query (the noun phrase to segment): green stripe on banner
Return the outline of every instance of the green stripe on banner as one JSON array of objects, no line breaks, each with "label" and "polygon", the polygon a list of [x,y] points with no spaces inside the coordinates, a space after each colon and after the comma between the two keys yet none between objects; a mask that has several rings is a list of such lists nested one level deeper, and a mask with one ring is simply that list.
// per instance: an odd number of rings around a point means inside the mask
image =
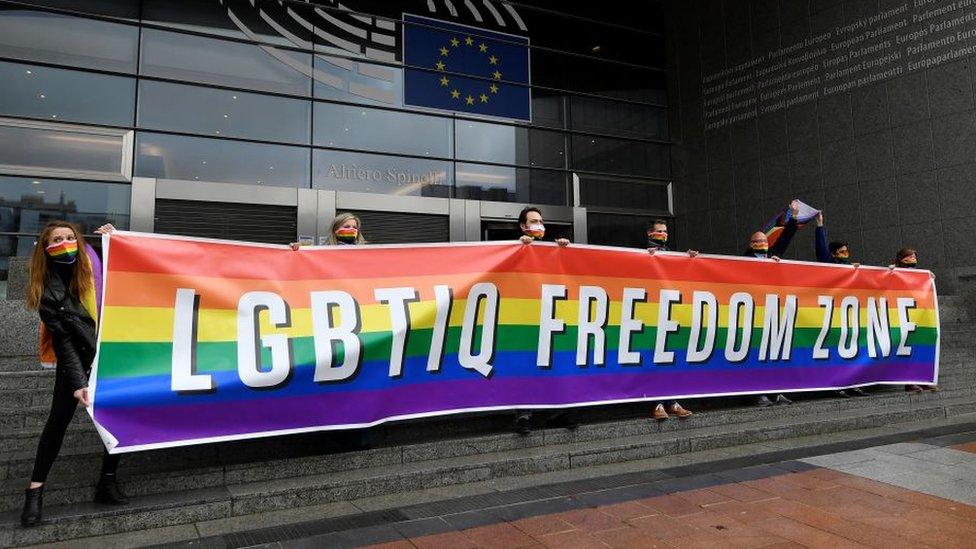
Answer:
[{"label": "green stripe on banner", "polygon": [[[99,359],[99,378],[170,375],[172,358],[170,343],[115,343],[102,341]],[[227,371],[236,369],[237,348],[234,342],[210,342],[196,344],[196,361],[199,372]],[[534,351],[538,344],[538,326],[506,325],[499,326],[495,339],[496,351]],[[391,345],[391,332],[374,332],[360,335],[365,345],[364,361],[384,361],[389,359]],[[432,329],[419,329],[409,332],[406,354],[410,357],[428,355]],[[314,363],[313,339],[309,337],[292,339],[295,363]],[[794,332],[793,347],[795,353],[812,347],[819,335],[820,328],[797,328]],[[552,347],[554,351],[575,351],[577,341],[576,326],[569,326],[565,332],[554,336]],[[644,332],[632,335],[631,350],[645,350],[655,347],[656,328],[647,328]],[[937,328],[918,328],[909,336],[908,345],[935,345]],[[667,349],[674,351],[687,349],[691,329],[682,328],[667,338]],[[448,329],[444,355],[455,354],[459,346],[460,328]],[[605,329],[607,351],[616,351],[619,341],[619,326],[609,326]],[[841,330],[831,329],[826,339],[824,348],[837,349]],[[725,348],[727,328],[719,328],[716,337],[716,349]],[[762,330],[754,327],[750,346],[756,349],[759,345]],[[901,332],[896,328],[890,330],[893,349],[898,345]],[[858,343],[862,349],[866,346],[867,330],[859,329]],[[265,347],[262,351],[262,364],[270,364],[270,352]],[[475,333],[474,342],[480,342],[480,327]],[[335,360],[342,361],[341,348]]]}]

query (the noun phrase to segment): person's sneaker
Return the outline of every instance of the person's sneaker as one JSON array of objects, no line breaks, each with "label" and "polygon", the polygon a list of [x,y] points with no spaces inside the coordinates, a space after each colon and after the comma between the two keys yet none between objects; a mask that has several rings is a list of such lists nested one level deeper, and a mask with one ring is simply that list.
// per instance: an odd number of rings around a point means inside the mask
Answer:
[{"label": "person's sneaker", "polygon": [[531,431],[530,422],[530,418],[527,416],[518,416],[515,421],[515,432],[520,435],[528,435]]},{"label": "person's sneaker", "polygon": [[939,392],[940,388],[936,385],[927,385],[929,386],[924,386],[923,389],[932,392]]},{"label": "person's sneaker", "polygon": [[664,405],[659,403],[654,408],[652,412],[652,418],[656,420],[665,420],[670,417],[665,409]]},{"label": "person's sneaker", "polygon": [[773,405],[773,403],[766,395],[762,395],[758,398],[757,402],[757,406],[760,407],[768,407]]},{"label": "person's sneaker", "polygon": [[849,390],[852,395],[859,397],[869,396],[867,392],[860,388],[855,387]]},{"label": "person's sneaker", "polygon": [[689,417],[694,414],[692,412],[682,407],[679,403],[675,402],[670,407],[669,411],[673,414],[675,414],[678,418],[683,419]]},{"label": "person's sneaker", "polygon": [[95,493],[93,498],[96,503],[111,505],[124,505],[128,503],[128,498],[120,489],[114,475],[108,475],[101,478],[96,487]]},{"label": "person's sneaker", "polygon": [[906,385],[905,387],[905,391],[915,393],[922,392],[922,388],[920,386],[912,384],[913,385]]},{"label": "person's sneaker", "polygon": [[851,398],[851,394],[850,394],[845,390],[841,390],[837,391],[836,395],[843,398]]},{"label": "person's sneaker", "polygon": [[775,404],[780,405],[789,405],[793,402],[782,394],[780,394],[776,396]]}]

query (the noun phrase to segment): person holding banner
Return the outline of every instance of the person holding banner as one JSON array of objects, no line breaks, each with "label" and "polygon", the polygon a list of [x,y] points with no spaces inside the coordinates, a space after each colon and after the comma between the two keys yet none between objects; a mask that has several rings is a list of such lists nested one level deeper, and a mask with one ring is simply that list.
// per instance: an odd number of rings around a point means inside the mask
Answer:
[{"label": "person holding banner", "polygon": [[[648,253],[652,255],[659,251],[670,251],[668,244],[668,230],[667,221],[663,219],[655,219],[647,230],[648,244]],[[656,402],[652,410],[652,418],[661,421],[669,418],[669,412],[681,419],[689,417],[694,413],[686,409],[676,400],[674,400],[665,407],[664,402]],[[689,256],[693,258],[699,255],[698,251],[689,249],[687,252]]]},{"label": "person holding banner", "polygon": [[[785,223],[776,236],[774,243],[770,246],[768,234],[762,231],[757,231],[751,235],[748,249],[743,252],[743,256],[772,260],[778,262],[787,249],[798,228],[798,220],[800,212],[800,203],[799,199],[794,199],[785,212]],[[768,395],[759,395],[756,406],[767,407],[776,404],[792,404],[792,401],[782,394],[777,394],[774,399],[770,399]]]},{"label": "person holding banner", "polygon": [[[346,212],[338,214],[333,220],[327,240],[326,245],[362,245],[367,243],[360,231],[361,221],[357,216],[351,213]],[[301,247],[302,243],[293,241],[290,245],[293,250],[297,250]]]},{"label": "person holding banner", "polygon": [[[22,526],[33,526],[41,521],[44,483],[61,447],[65,434],[79,403],[89,407],[91,403],[88,386],[88,376],[95,358],[101,287],[101,262],[76,225],[65,221],[51,221],[41,232],[30,261],[27,306],[37,311],[42,322],[40,344],[42,356],[50,349],[57,364],[51,411],[40,438],[30,483],[25,494],[25,502],[21,517]],[[116,478],[119,456],[106,453],[104,452],[101,473],[94,497],[95,502],[115,505],[128,503],[119,489]],[[97,233],[110,232],[115,229],[109,224],[98,228]]]},{"label": "person holding banner", "polygon": [[[895,263],[888,266],[890,271],[896,268],[903,268],[912,269],[917,268],[917,250],[906,247],[899,250],[896,255],[896,259]],[[905,390],[908,392],[918,393],[927,390],[935,392],[939,390],[937,385],[922,386],[917,384],[905,385]]]},{"label": "person holding banner", "polygon": [[[520,240],[521,244],[529,245],[538,240],[542,240],[545,235],[545,229],[543,217],[540,209],[533,206],[526,206],[520,213],[518,219],[519,227],[522,233]],[[514,425],[515,432],[521,435],[528,435],[531,431],[532,410],[516,410],[516,415]],[[573,420],[568,412],[558,412],[547,421],[550,426],[561,427],[572,430],[578,427],[578,423]],[[567,247],[570,243],[568,239],[560,238],[555,240],[559,247]]]}]

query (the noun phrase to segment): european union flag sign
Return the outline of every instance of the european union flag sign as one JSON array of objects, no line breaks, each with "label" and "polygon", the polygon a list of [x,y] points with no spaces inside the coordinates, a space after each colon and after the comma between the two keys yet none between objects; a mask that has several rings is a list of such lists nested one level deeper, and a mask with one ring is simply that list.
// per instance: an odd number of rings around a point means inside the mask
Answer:
[{"label": "european union flag sign", "polygon": [[414,106],[530,121],[529,55],[528,38],[422,17],[405,14],[403,30],[404,88],[404,104]]}]

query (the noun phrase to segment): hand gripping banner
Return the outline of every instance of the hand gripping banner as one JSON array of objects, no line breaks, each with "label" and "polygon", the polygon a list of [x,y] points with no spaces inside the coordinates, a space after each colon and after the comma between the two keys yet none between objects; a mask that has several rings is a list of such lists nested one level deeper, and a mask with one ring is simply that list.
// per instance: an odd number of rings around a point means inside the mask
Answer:
[{"label": "hand gripping banner", "polygon": [[935,285],[928,271],[846,266],[721,256],[700,256],[582,245],[471,243],[428,245],[311,247],[292,252],[288,247],[122,232],[104,238],[106,275],[98,355],[92,376],[94,420],[109,450],[119,452],[284,434],[375,425],[385,421],[476,411],[562,407],[670,398],[833,389],[877,383],[934,383],[938,377],[939,329]]}]

